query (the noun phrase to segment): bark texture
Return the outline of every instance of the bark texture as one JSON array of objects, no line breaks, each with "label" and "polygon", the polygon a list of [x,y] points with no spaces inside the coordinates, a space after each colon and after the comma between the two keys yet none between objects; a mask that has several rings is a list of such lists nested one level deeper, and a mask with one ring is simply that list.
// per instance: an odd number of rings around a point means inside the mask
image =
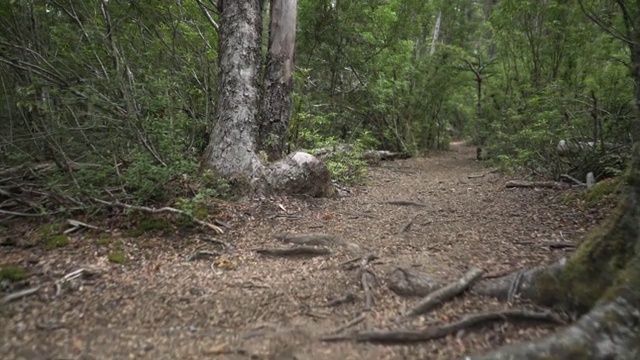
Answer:
[{"label": "bark texture", "polygon": [[271,17],[266,70],[264,82],[264,92],[261,111],[261,119],[259,127],[259,148],[265,152],[269,161],[279,160],[285,153],[292,102],[294,59],[296,28],[297,0],[271,0]]},{"label": "bark texture", "polygon": [[205,163],[211,168],[225,178],[241,177],[251,179],[259,178],[264,169],[256,152],[256,117],[258,113],[260,90],[259,86],[261,61],[262,0],[234,1],[221,1],[222,9],[220,29],[219,60],[219,69],[218,98],[216,106],[217,112],[209,142],[204,154]]}]

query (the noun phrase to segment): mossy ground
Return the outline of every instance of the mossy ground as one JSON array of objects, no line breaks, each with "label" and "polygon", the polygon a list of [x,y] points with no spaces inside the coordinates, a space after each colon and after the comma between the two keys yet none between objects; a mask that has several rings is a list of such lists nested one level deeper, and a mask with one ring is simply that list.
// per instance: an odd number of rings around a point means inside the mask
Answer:
[{"label": "mossy ground", "polygon": [[6,264],[4,265],[0,265],[0,281],[7,281],[14,282],[19,281],[25,279],[28,275],[27,270],[19,266],[10,264]]}]

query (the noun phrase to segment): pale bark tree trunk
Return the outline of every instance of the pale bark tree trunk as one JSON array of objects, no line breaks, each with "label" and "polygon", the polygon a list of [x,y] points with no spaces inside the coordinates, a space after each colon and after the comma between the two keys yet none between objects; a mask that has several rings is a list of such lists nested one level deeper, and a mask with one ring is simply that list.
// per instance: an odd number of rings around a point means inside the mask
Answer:
[{"label": "pale bark tree trunk", "polygon": [[254,179],[260,177],[264,169],[256,152],[256,140],[257,127],[256,117],[258,113],[260,88],[259,84],[262,59],[261,45],[262,23],[262,0],[231,1],[224,0],[220,2],[221,9],[219,56],[219,69],[218,97],[216,107],[216,116],[208,145],[204,154],[205,164],[225,178],[237,178]]},{"label": "pale bark tree trunk", "polygon": [[271,0],[271,16],[266,70],[264,82],[264,91],[259,128],[259,148],[267,154],[269,161],[279,160],[285,152],[291,109],[293,85],[294,55],[296,31],[297,0]]},{"label": "pale bark tree trunk", "polygon": [[[578,249],[575,255],[565,264],[559,263],[544,269],[537,269],[480,283],[474,290],[478,293],[502,297],[518,288],[521,297],[530,299],[539,304],[552,305],[582,314],[578,321],[555,334],[533,342],[511,345],[480,356],[466,356],[465,360],[490,360],[512,359],[533,360],[554,359],[625,360],[640,359],[640,137],[640,115],[636,114],[634,130],[634,147],[631,163],[623,185],[623,191],[618,208],[601,230],[594,232]],[[621,8],[627,31],[626,35],[631,55],[633,80],[635,84],[636,108],[640,113],[640,24],[640,7],[637,3],[620,0],[616,2]]]},{"label": "pale bark tree trunk", "polygon": [[442,18],[442,12],[443,11],[439,10],[434,28],[430,51],[429,55],[431,56],[435,53],[436,45],[440,35],[440,31]]},{"label": "pale bark tree trunk", "polygon": [[266,121],[260,121],[260,82],[262,51],[262,0],[220,0],[221,18],[219,29],[220,53],[217,111],[209,143],[203,155],[204,165],[213,170],[221,177],[230,180],[248,181],[252,189],[262,191],[274,191],[323,197],[336,195],[329,171],[325,164],[313,156],[302,152],[297,152],[266,166],[258,155],[258,123],[264,123],[260,128],[263,140],[271,140],[270,133],[276,141],[265,141],[261,144],[272,154],[272,158],[280,158],[283,153],[290,113],[294,46],[295,42],[296,0],[273,0],[267,72],[265,82],[263,107]]}]

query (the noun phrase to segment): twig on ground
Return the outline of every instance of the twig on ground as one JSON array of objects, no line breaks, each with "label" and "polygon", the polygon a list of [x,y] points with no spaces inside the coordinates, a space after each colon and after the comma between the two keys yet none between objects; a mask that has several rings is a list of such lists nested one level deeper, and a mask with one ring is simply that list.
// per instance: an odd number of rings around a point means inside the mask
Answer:
[{"label": "twig on ground", "polygon": [[456,281],[449,284],[429,294],[413,307],[404,314],[395,320],[399,322],[411,317],[423,314],[435,308],[446,301],[458,295],[467,289],[481,277],[485,270],[478,268],[473,268]]},{"label": "twig on ground", "polygon": [[367,312],[363,313],[351,320],[330,332],[332,334],[337,334],[342,332],[343,331],[360,323],[366,319],[367,313],[365,313]]},{"label": "twig on ground", "polygon": [[327,302],[326,307],[332,307],[340,305],[346,303],[352,302],[355,300],[355,296],[352,292],[348,292],[343,295]]},{"label": "twig on ground", "polygon": [[[100,228],[96,226],[92,225],[86,223],[71,219],[68,219],[67,222],[70,226],[73,226],[71,228],[66,230],[62,233],[67,234],[68,234],[76,231],[83,227],[96,230],[100,230]],[[105,231],[109,232],[109,229]]]},{"label": "twig on ground", "polygon": [[217,257],[221,255],[219,253],[205,250],[195,250],[187,259],[188,263],[189,262],[202,259],[202,258],[211,257]]},{"label": "twig on ground", "polygon": [[561,174],[560,177],[563,178],[567,179],[574,182],[575,183],[579,186],[587,186],[587,184],[567,174]]},{"label": "twig on ground", "polygon": [[110,202],[99,199],[94,198],[94,201],[98,202],[102,204],[112,206],[119,207],[151,213],[171,213],[183,215],[189,217],[193,221],[203,226],[205,226],[211,229],[218,234],[224,233],[223,229],[213,224],[198,219],[190,215],[186,212],[172,207],[154,208],[143,206],[136,206],[124,203],[117,201]]},{"label": "twig on ground", "polygon": [[260,254],[270,256],[281,257],[285,257],[289,256],[293,257],[298,256],[310,256],[308,257],[330,255],[331,251],[327,248],[309,247],[303,246],[301,247],[284,248],[256,249],[255,251]]},{"label": "twig on ground", "polygon": [[366,331],[345,335],[332,335],[321,338],[321,341],[329,342],[344,341],[369,342],[373,343],[394,344],[402,344],[420,342],[424,342],[448,336],[464,329],[478,326],[490,322],[508,320],[523,320],[547,322],[562,325],[566,323],[557,314],[550,312],[537,312],[526,310],[517,310],[509,310],[469,315],[459,321],[442,326],[431,327],[421,330],[408,330],[386,331],[382,330]]},{"label": "twig on ground", "polygon": [[406,223],[403,227],[400,232],[403,233],[409,231],[409,230],[413,224],[415,220],[418,216],[420,214],[417,214],[413,216],[411,220]]},{"label": "twig on ground", "polygon": [[9,302],[17,300],[24,297],[32,295],[36,293],[40,290],[40,286],[36,287],[35,287],[18,291],[7,295],[2,299],[2,303],[5,304],[9,303]]},{"label": "twig on ground", "polygon": [[484,174],[473,174],[468,176],[469,179],[477,178],[481,178],[487,175],[485,174],[487,173],[482,173]]},{"label": "twig on ground", "polygon": [[563,190],[568,189],[571,187],[569,184],[560,182],[548,181],[533,181],[535,182],[528,181],[512,180],[506,182],[505,187],[508,188],[546,188]]},{"label": "twig on ground", "polygon": [[426,205],[418,202],[402,200],[398,200],[396,201],[389,201],[386,203],[391,205],[406,206],[411,206],[422,207],[426,207]]}]

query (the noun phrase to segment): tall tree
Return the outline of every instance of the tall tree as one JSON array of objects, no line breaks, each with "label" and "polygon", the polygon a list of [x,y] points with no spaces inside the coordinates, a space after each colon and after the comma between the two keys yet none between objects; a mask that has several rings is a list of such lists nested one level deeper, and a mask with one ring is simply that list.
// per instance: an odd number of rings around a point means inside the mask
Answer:
[{"label": "tall tree", "polygon": [[262,100],[261,117],[259,124],[259,148],[265,151],[270,161],[278,160],[284,155],[291,111],[293,84],[293,78],[296,30],[297,0],[272,0],[270,9],[271,13],[270,19],[269,42],[264,83],[264,92]]},{"label": "tall tree", "polygon": [[218,94],[215,119],[209,142],[204,154],[204,161],[222,176],[229,178],[244,176],[261,177],[262,165],[256,152],[257,116],[259,108],[260,84],[260,72],[262,61],[261,43],[262,25],[262,0],[234,1],[224,1],[220,2],[221,18],[219,30],[219,71]]}]

